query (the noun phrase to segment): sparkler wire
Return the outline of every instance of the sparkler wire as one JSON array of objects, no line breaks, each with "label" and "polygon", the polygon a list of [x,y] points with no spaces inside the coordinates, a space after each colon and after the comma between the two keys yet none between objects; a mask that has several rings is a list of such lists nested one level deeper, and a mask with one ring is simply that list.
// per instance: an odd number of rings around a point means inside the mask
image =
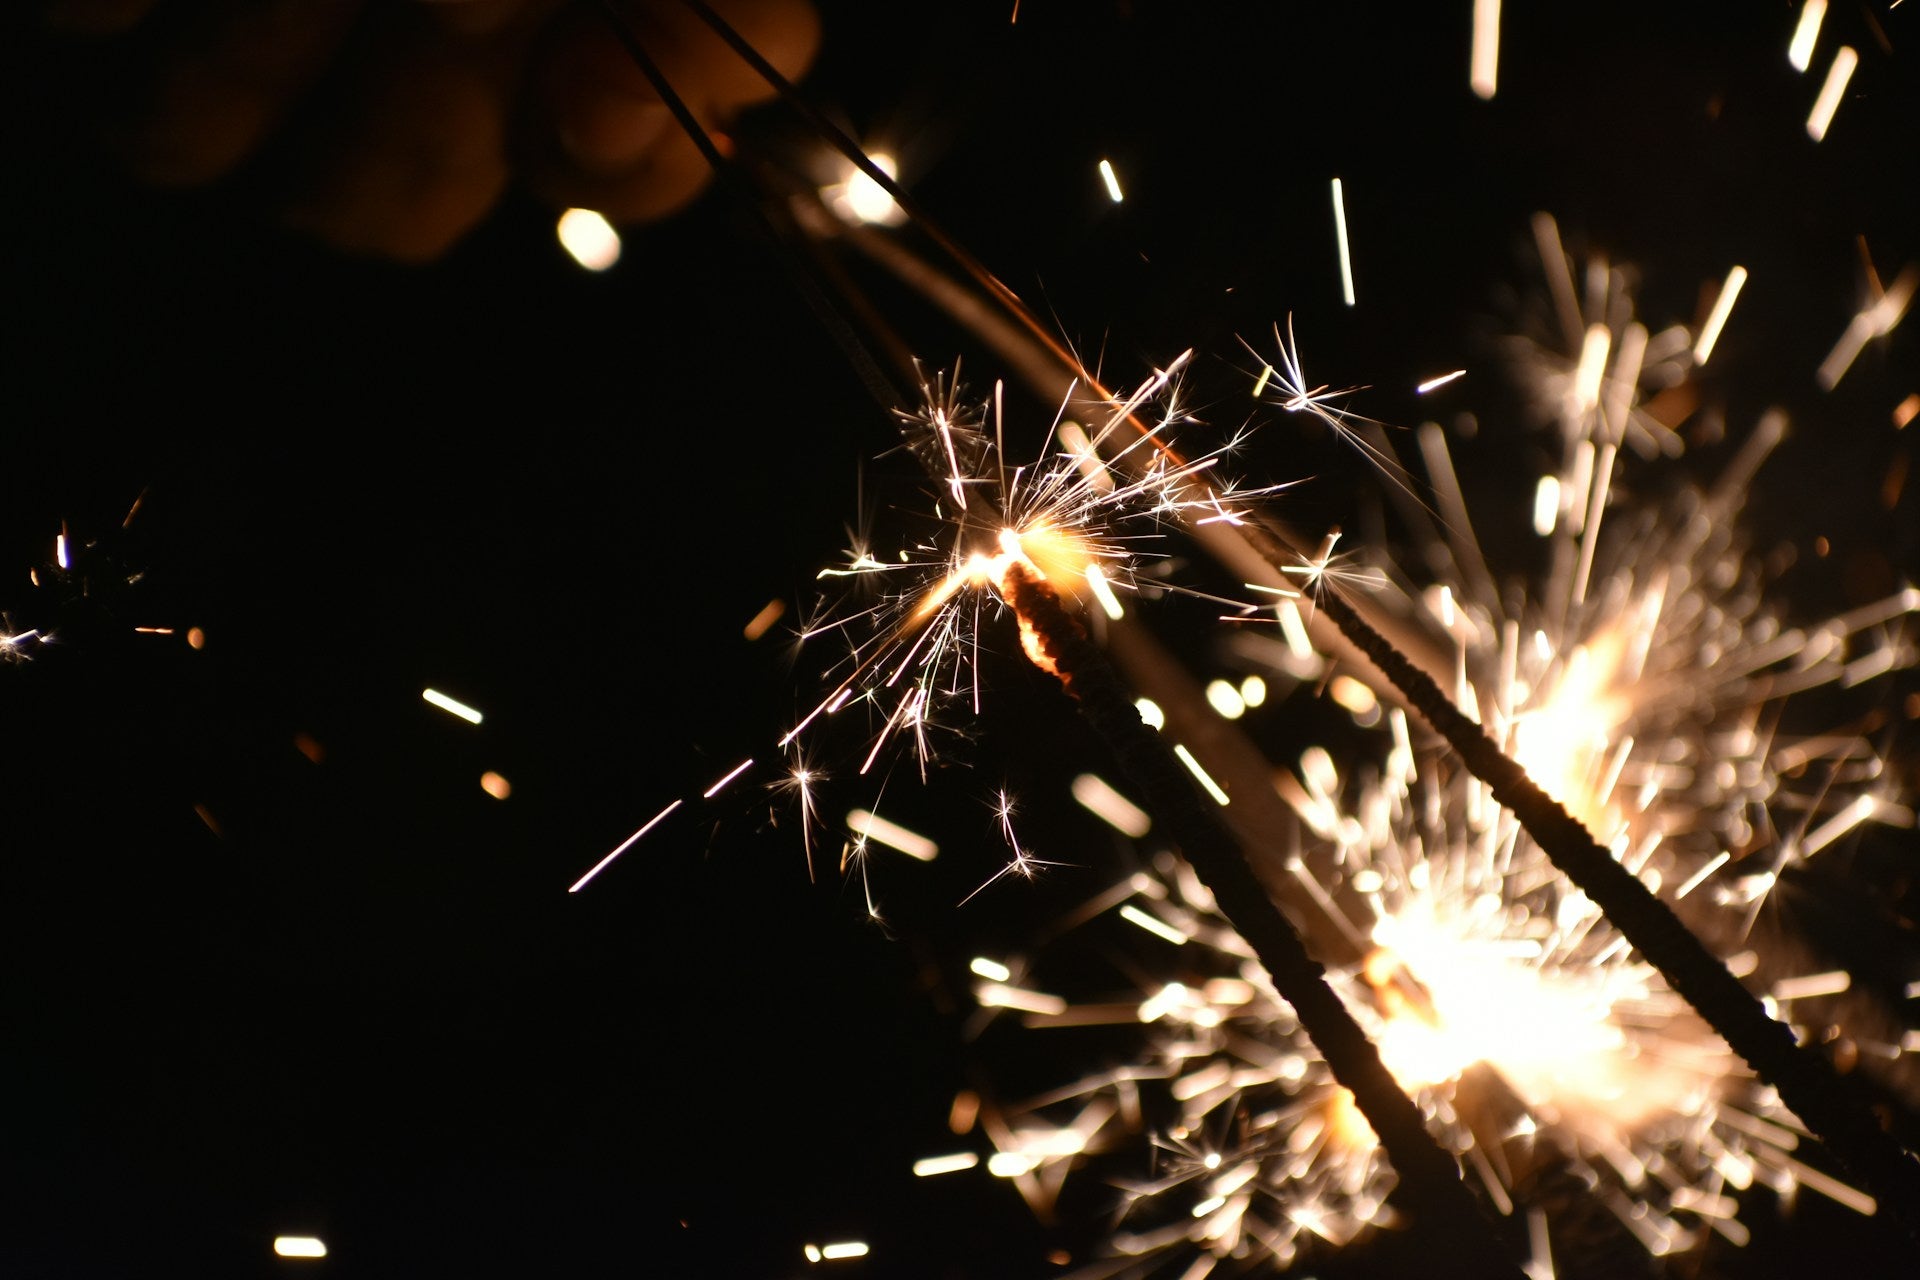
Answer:
[{"label": "sparkler wire", "polygon": [[1063,606],[1051,587],[1016,563],[1009,568],[1002,584],[1007,602],[1039,642],[1050,669],[1141,790],[1146,806],[1185,855],[1234,929],[1248,942],[1323,1057],[1337,1082],[1350,1092],[1400,1177],[1398,1189],[1418,1225],[1457,1250],[1456,1261],[1482,1274],[1516,1276],[1522,1272],[1500,1247],[1494,1224],[1466,1187],[1456,1160],[1433,1139],[1415,1103],[1381,1062],[1380,1053],[1327,980],[1326,974],[1254,874],[1238,842],[1174,760],[1161,739],[1147,728],[1116,672]]},{"label": "sparkler wire", "polygon": [[1328,583],[1318,601],[1344,633],[1362,649],[1510,812],[1554,865],[1599,907],[1605,916],[1781,1098],[1784,1103],[1891,1212],[1910,1236],[1920,1241],[1920,1164],[1892,1135],[1874,1122],[1864,1100],[1818,1053],[1800,1046],[1787,1026],[1768,1015],[1763,1005],[1639,878],[1631,873],[1448,698],[1434,681],[1371,628]]}]

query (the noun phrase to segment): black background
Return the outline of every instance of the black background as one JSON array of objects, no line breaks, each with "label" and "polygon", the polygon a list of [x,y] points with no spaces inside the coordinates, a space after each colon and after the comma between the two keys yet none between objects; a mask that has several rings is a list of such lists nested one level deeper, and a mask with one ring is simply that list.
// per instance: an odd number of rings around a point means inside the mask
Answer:
[{"label": "black background", "polygon": [[[980,734],[928,788],[896,769],[889,811],[943,834],[943,860],[876,870],[889,930],[868,925],[860,886],[808,875],[789,814],[744,785],[734,803],[691,807],[575,897],[565,886],[654,811],[770,744],[815,690],[813,660],[742,640],[741,625],[772,597],[802,607],[858,516],[860,463],[887,450],[891,428],[738,210],[719,197],[629,237],[618,269],[589,277],[553,244],[550,213],[517,195],[441,264],[409,269],[343,258],[276,228],[247,175],[206,193],[154,194],[121,181],[66,108],[75,51],[22,31],[11,45],[0,602],[15,628],[56,624],[61,643],[0,671],[0,1041],[6,1061],[0,1267],[7,1275],[791,1275],[807,1241],[871,1241],[847,1276],[1055,1275],[1051,1248],[1084,1258],[1089,1222],[1044,1228],[983,1172],[916,1182],[911,1160],[958,1144],[943,1128],[953,1089],[992,1075],[964,1046],[956,1003],[969,954],[1017,949],[1024,927],[1108,883],[1103,840],[1065,798],[1064,779],[1099,756],[1040,677],[997,657]],[[1495,101],[1468,93],[1469,10],[1453,5],[1049,5],[832,6],[808,94],[903,160],[906,181],[953,233],[1125,384],[1192,345],[1196,412],[1223,428],[1242,418],[1239,333],[1258,343],[1290,312],[1315,377],[1372,385],[1355,407],[1391,422],[1478,415],[1460,464],[1489,544],[1516,546],[1546,439],[1526,433],[1488,353],[1535,285],[1527,218],[1551,210],[1572,242],[1638,266],[1649,320],[1693,322],[1732,263],[1753,273],[1703,385],[1735,438],[1770,404],[1789,408],[1796,433],[1754,488],[1755,540],[1800,553],[1779,587],[1804,616],[1878,597],[1920,565],[1913,500],[1879,503],[1881,472],[1913,449],[1889,415],[1920,383],[1911,321],[1823,397],[1811,373],[1862,301],[1860,235],[1885,279],[1920,254],[1920,114],[1910,13],[1840,5],[1805,76],[1784,59],[1797,5],[1619,6],[1549,16],[1509,5]],[[1258,437],[1244,465],[1260,479],[1306,479],[1287,514],[1304,527],[1363,518],[1375,480],[1329,443],[1283,421]],[[1803,1219],[1714,1264],[1726,1275],[1788,1275],[1885,1259],[1885,1239],[1808,1196]],[[1000,862],[983,798],[1005,783],[1028,797],[1035,847],[1072,867],[953,906]],[[974,348],[923,303],[876,282],[894,326],[933,363]],[[1835,43],[1862,51],[1850,96],[1818,148],[1802,124]],[[27,583],[63,524],[86,551],[90,596]],[[1327,184],[1345,181],[1360,305],[1341,305]],[[893,503],[916,501],[897,459],[866,470],[882,543]],[[818,159],[777,111],[757,125],[764,153],[798,170]],[[299,1230],[327,1238],[326,1263],[277,1263],[269,1240]],[[430,684],[487,712],[475,729],[421,703]],[[1477,370],[1432,404],[1412,384],[1459,366]],[[202,652],[131,626],[204,627]],[[1108,203],[1094,166],[1105,155],[1129,191]],[[489,768],[514,784],[504,803],[477,786]]]}]

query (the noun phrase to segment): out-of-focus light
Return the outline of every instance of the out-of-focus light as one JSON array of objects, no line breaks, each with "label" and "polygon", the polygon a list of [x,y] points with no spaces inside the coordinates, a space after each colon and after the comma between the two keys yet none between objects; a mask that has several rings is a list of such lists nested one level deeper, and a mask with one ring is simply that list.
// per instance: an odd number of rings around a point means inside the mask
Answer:
[{"label": "out-of-focus light", "polygon": [[1107,191],[1112,202],[1117,204],[1123,202],[1124,196],[1115,171],[1109,159],[1102,158],[1099,162],[1099,170]]},{"label": "out-of-focus light", "polygon": [[464,720],[471,724],[478,725],[484,720],[481,712],[455,699],[432,688],[427,688],[422,691],[423,700]]},{"label": "out-of-focus light", "polygon": [[70,567],[66,533],[56,534],[56,558],[59,569],[65,570]]},{"label": "out-of-focus light", "polygon": [[785,612],[785,601],[775,598],[759,610],[743,629],[743,635],[749,641],[756,641],[762,637]]},{"label": "out-of-focus light", "polygon": [[1920,414],[1920,392],[1907,395],[1895,409],[1893,415],[1893,423],[1896,429],[1903,429]]},{"label": "out-of-focus light", "polygon": [[1331,186],[1336,228],[1336,235],[1344,302],[1349,308],[1355,305],[1356,299],[1351,262],[1342,181],[1337,177],[1333,177]]},{"label": "out-of-focus light", "polygon": [[1176,744],[1174,748],[1175,754],[1216,803],[1224,807],[1230,803],[1229,796],[1205,770],[1198,761],[1184,745]]},{"label": "out-of-focus light", "polygon": [[1747,268],[1736,264],[1730,269],[1725,282],[1708,318],[1699,335],[1694,348],[1694,360],[1697,365],[1705,365],[1730,314],[1735,301],[1748,276]]},{"label": "out-of-focus light", "polygon": [[1500,0],[1475,0],[1473,11],[1473,25],[1470,66],[1470,86],[1475,95],[1484,100],[1491,100],[1496,94],[1499,36]]},{"label": "out-of-focus light", "polygon": [[1166,722],[1164,711],[1152,700],[1144,698],[1136,700],[1135,706],[1143,722],[1149,727],[1157,730],[1163,728]]},{"label": "out-of-focus light", "polygon": [[938,855],[938,844],[932,840],[864,809],[855,809],[847,815],[846,826],[856,835],[887,846],[923,862],[931,861]]},{"label": "out-of-focus light", "polygon": [[1128,800],[1103,779],[1091,773],[1077,775],[1071,785],[1071,793],[1078,803],[1125,835],[1137,839],[1145,835],[1151,828],[1151,820],[1148,814]]},{"label": "out-of-focus light", "polygon": [[1789,45],[1788,56],[1790,64],[1795,70],[1803,72],[1808,69],[1827,7],[1827,0],[1806,0]]},{"label": "out-of-focus light", "polygon": [[[898,225],[905,220],[906,214],[882,185],[865,172],[849,165],[845,179],[824,189],[821,196],[830,208],[845,221],[888,226]],[[872,152],[868,157],[874,166],[891,178],[898,178],[898,167],[894,157],[883,152]]]},{"label": "out-of-focus light", "polygon": [[1118,913],[1124,919],[1176,946],[1183,945],[1189,940],[1186,935],[1171,925],[1131,904],[1121,906]]},{"label": "out-of-focus light", "polygon": [[921,1158],[913,1164],[912,1171],[916,1177],[929,1177],[968,1169],[978,1166],[979,1156],[971,1151],[947,1155]]},{"label": "out-of-focus light", "polygon": [[570,208],[563,213],[557,223],[556,232],[560,243],[579,265],[588,270],[598,272],[607,270],[619,261],[622,246],[619,234],[600,213],[588,209]]},{"label": "out-of-focus light", "polygon": [[1264,678],[1258,675],[1249,675],[1242,681],[1239,692],[1243,702],[1249,708],[1257,708],[1263,705],[1268,695],[1268,687]]},{"label": "out-of-focus light", "polygon": [[1849,46],[1841,46],[1836,52],[1828,74],[1808,118],[1806,131],[1816,144],[1823,140],[1844,95],[1847,84],[1858,63],[1858,54]]},{"label": "out-of-focus light", "polygon": [[311,762],[315,764],[323,764],[325,757],[325,746],[308,732],[300,731],[295,734],[293,744],[297,750]]},{"label": "out-of-focus light", "polygon": [[206,641],[206,635],[202,628],[196,626],[188,629],[186,636],[186,640],[190,648],[197,650],[204,649]]},{"label": "out-of-focus light", "polygon": [[1245,701],[1238,689],[1227,681],[1217,679],[1208,683],[1204,692],[1208,702],[1216,712],[1224,718],[1231,720],[1241,718],[1247,709]]},{"label": "out-of-focus light", "polygon": [[868,1243],[857,1241],[831,1243],[821,1247],[820,1254],[824,1260],[841,1260],[866,1256],[869,1251]]},{"label": "out-of-focus light", "polygon": [[493,771],[487,771],[481,775],[480,786],[485,793],[498,800],[506,800],[511,794],[511,783],[502,775]]},{"label": "out-of-focus light", "polygon": [[970,972],[990,981],[1004,983],[1011,979],[1011,970],[1005,965],[986,957],[974,957],[969,964]]},{"label": "out-of-focus light", "polygon": [[1368,685],[1350,676],[1338,675],[1329,684],[1329,693],[1336,703],[1353,715],[1363,716],[1374,712],[1378,705],[1376,696]]},{"label": "out-of-focus light", "polygon": [[273,1248],[276,1255],[287,1258],[323,1258],[327,1256],[327,1248],[324,1242],[317,1237],[307,1236],[277,1236],[273,1242]]},{"label": "out-of-focus light", "polygon": [[1537,484],[1533,507],[1533,528],[1540,537],[1550,536],[1555,526],[1560,500],[1560,486],[1558,478],[1552,475],[1542,475]]}]

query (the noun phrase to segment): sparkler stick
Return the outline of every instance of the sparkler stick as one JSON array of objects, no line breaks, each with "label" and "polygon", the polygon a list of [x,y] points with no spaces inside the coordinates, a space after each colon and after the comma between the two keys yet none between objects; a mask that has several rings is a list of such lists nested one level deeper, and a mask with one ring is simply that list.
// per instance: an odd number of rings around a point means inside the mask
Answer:
[{"label": "sparkler stick", "polygon": [[1349,1090],[1401,1177],[1404,1197],[1421,1225],[1459,1250],[1461,1259],[1483,1274],[1521,1274],[1498,1247],[1491,1222],[1466,1188],[1457,1164],[1428,1133],[1417,1107],[1381,1062],[1380,1054],[1327,981],[1324,968],[1311,955],[1252,872],[1237,842],[1143,722],[1118,677],[1045,581],[1014,562],[1002,579],[1003,594],[1040,650],[1034,659],[1058,678],[1086,718],[1112,748],[1146,798],[1148,808],[1175,839],[1238,932],[1248,941],[1342,1086]]}]

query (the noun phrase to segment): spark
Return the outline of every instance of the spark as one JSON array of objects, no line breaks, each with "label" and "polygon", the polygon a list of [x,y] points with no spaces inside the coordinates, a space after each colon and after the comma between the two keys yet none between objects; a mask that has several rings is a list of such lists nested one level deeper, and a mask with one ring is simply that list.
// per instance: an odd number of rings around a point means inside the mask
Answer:
[{"label": "spark", "polygon": [[1848,82],[1858,63],[1858,54],[1849,46],[1841,46],[1836,52],[1825,81],[1810,112],[1806,127],[1809,136],[1816,144],[1824,139],[1842,99]]},{"label": "spark", "polygon": [[934,860],[940,851],[936,842],[865,809],[855,809],[846,816],[846,827],[860,837],[877,842],[919,861],[928,862]]},{"label": "spark", "polygon": [[422,690],[422,698],[426,702],[476,726],[482,723],[483,717],[481,712],[454,698],[430,687]]},{"label": "spark", "polygon": [[747,758],[708,787],[702,794],[702,799],[711,799],[753,765],[753,759]]},{"label": "spark", "polygon": [[803,1255],[812,1263],[853,1259],[867,1256],[870,1250],[867,1242],[855,1241],[844,1241],[824,1245],[806,1244],[803,1248]]},{"label": "spark", "polygon": [[1904,316],[1920,283],[1920,265],[1908,264],[1885,292],[1879,292],[1872,302],[1855,315],[1817,371],[1816,378],[1822,389],[1832,391],[1870,340],[1888,337]]},{"label": "spark", "polygon": [[675,799],[606,855],[567,889],[570,894],[579,892],[603,870],[681,806],[684,801]]},{"label": "spark", "polygon": [[1177,946],[1183,945],[1189,940],[1185,934],[1152,915],[1131,904],[1121,906],[1118,914],[1124,919]]},{"label": "spark", "polygon": [[1693,357],[1696,364],[1705,365],[1730,314],[1735,301],[1748,276],[1747,268],[1736,264],[1729,271],[1724,284],[1708,318],[1701,330],[1693,348]]},{"label": "spark", "polygon": [[1116,173],[1112,164],[1108,159],[1103,158],[1099,162],[1098,168],[1108,195],[1112,203],[1119,204],[1123,202],[1124,196]]},{"label": "spark", "polygon": [[1071,785],[1072,797],[1084,807],[1123,834],[1135,839],[1142,837],[1151,829],[1151,817],[1096,774],[1083,773],[1076,776]]},{"label": "spark", "polygon": [[1212,799],[1219,805],[1224,807],[1230,804],[1229,796],[1209,774],[1186,746],[1176,743],[1173,748],[1176,755]]},{"label": "spark", "polygon": [[327,1246],[320,1238],[309,1236],[276,1236],[273,1242],[273,1250],[277,1256],[288,1258],[316,1259],[326,1257],[328,1253]]},{"label": "spark", "polygon": [[742,630],[744,638],[751,642],[762,638],[784,614],[786,606],[783,600],[777,598],[770,601],[757,612],[745,625]]},{"label": "spark", "polygon": [[510,782],[502,775],[493,771],[487,771],[480,777],[480,786],[486,794],[497,800],[504,800],[510,797],[512,788]]},{"label": "spark", "polygon": [[974,957],[969,964],[969,971],[980,977],[999,983],[1009,982],[1012,977],[1012,971],[1008,966],[985,957]]},{"label": "spark", "polygon": [[[863,170],[848,164],[840,181],[823,188],[822,198],[830,209],[848,223],[896,226],[905,221],[907,215],[883,186]],[[884,151],[868,152],[870,161],[890,178],[897,179],[899,174],[897,159]]]},{"label": "spark", "polygon": [[1448,373],[1425,381],[1417,385],[1415,389],[1416,394],[1424,395],[1440,387],[1448,384],[1466,375],[1467,369],[1458,369]]},{"label": "spark", "polygon": [[1348,307],[1355,306],[1356,299],[1351,262],[1342,182],[1340,178],[1334,176],[1331,185],[1343,298]]},{"label": "spark", "polygon": [[961,1152],[947,1155],[924,1157],[914,1162],[912,1172],[917,1177],[930,1177],[972,1169],[980,1163],[978,1155],[972,1152]]},{"label": "spark", "polygon": [[1245,702],[1237,688],[1227,681],[1215,679],[1206,685],[1204,695],[1208,703],[1216,713],[1228,720],[1240,719],[1247,710]]},{"label": "spark", "polygon": [[1788,61],[1796,71],[1803,72],[1809,68],[1821,25],[1827,9],[1827,0],[1806,0],[1791,38],[1788,50]]},{"label": "spark", "polygon": [[561,245],[578,265],[590,271],[601,272],[608,270],[620,260],[622,246],[619,234],[601,213],[588,209],[571,208],[562,213],[555,229]]},{"label": "spark", "polygon": [[1475,0],[1473,8],[1473,23],[1470,70],[1470,86],[1478,98],[1491,101],[1496,94],[1499,42],[1500,0]]}]

